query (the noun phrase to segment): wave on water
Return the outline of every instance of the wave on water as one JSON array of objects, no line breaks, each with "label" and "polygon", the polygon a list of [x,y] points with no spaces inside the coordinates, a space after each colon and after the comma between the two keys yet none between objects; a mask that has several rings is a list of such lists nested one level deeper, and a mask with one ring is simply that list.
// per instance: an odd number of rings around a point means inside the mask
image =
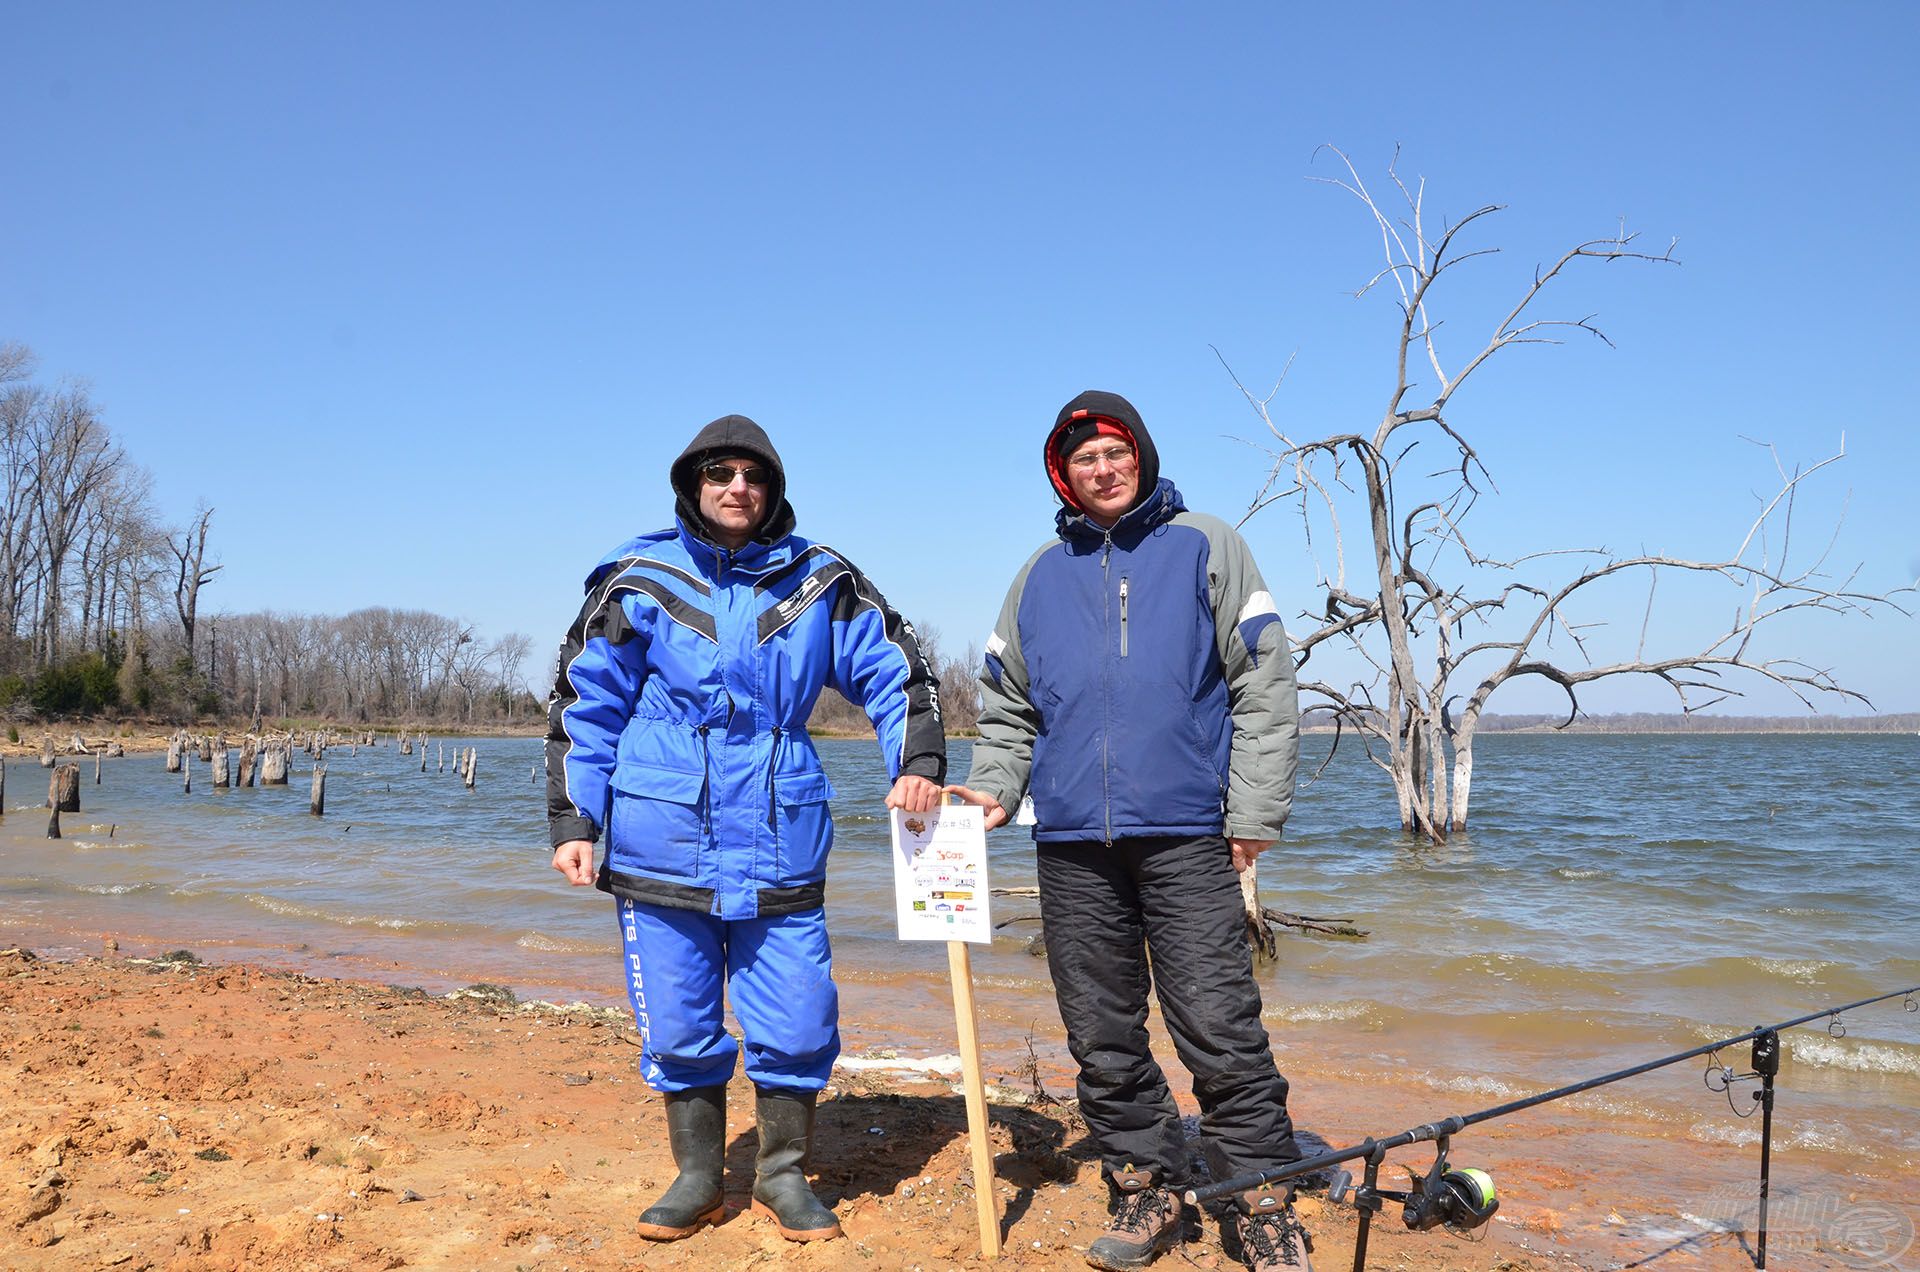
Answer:
[{"label": "wave on water", "polygon": [[1896,1044],[1853,1042],[1821,1034],[1783,1034],[1788,1044],[1789,1055],[1794,1062],[1814,1067],[1858,1072],[1920,1076],[1920,1048]]},{"label": "wave on water", "polygon": [[1812,960],[1763,959],[1756,960],[1757,966],[1771,975],[1779,976],[1805,984],[1811,984],[1820,980],[1825,972],[1840,968],[1839,964],[1830,961]]},{"label": "wave on water", "polygon": [[1571,881],[1588,879],[1600,876],[1603,872],[1598,869],[1590,868],[1560,867],[1551,872],[1557,877]]},{"label": "wave on water", "polygon": [[1487,1075],[1465,1074],[1445,1075],[1424,1071],[1412,1076],[1414,1080],[1435,1090],[1448,1093],[1491,1097],[1502,1102],[1520,1099],[1536,1093],[1534,1088],[1517,1085]]},{"label": "wave on water", "polygon": [[111,896],[151,892],[157,888],[154,883],[117,883],[115,884],[90,884],[78,885],[77,891],[88,894]]},{"label": "wave on water", "polygon": [[370,915],[340,914],[316,907],[304,905],[259,893],[243,894],[243,900],[276,915],[292,918],[313,919],[349,927],[368,926],[386,930],[405,931],[427,926],[420,920]]},{"label": "wave on water", "polygon": [[1314,1023],[1359,1020],[1373,1021],[1379,1013],[1379,1005],[1360,999],[1269,1007],[1263,1014],[1274,1019],[1291,1023]]},{"label": "wave on water", "polygon": [[598,954],[606,953],[613,948],[611,942],[552,937],[535,929],[522,934],[513,942],[516,947],[542,952]]}]

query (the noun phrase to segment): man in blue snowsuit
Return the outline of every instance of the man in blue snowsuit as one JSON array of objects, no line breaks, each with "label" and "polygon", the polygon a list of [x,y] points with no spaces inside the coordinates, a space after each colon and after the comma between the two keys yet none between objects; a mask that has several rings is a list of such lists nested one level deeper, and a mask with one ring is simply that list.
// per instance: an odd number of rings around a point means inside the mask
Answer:
[{"label": "man in blue snowsuit", "polygon": [[[949,788],[984,809],[991,830],[1032,794],[1039,889],[1049,966],[1078,1074],[1079,1107],[1106,1167],[1113,1224],[1087,1248],[1087,1262],[1104,1269],[1142,1268],[1180,1239],[1184,1219],[1175,1194],[1188,1175],[1184,1134],[1166,1079],[1147,1048],[1148,987],[1154,989],[1178,1055],[1194,1077],[1204,1145],[1216,1179],[1276,1168],[1300,1156],[1260,1010],[1237,876],[1280,837],[1296,781],[1298,730],[1292,655],[1275,607],[1244,540],[1221,519],[1188,511],[1172,482],[1160,477],[1157,452],[1137,410],[1121,395],[1089,390],[1059,411],[1041,454],[1059,501],[1054,536],[1017,573],[986,646],[978,740],[966,786]],[[1306,1239],[1283,1190],[1263,1189],[1245,1196],[1229,1224],[1248,1264],[1258,1272],[1307,1267]]]},{"label": "man in blue snowsuit", "polygon": [[[646,1082],[662,1093],[678,1178],[638,1222],[642,1237],[675,1240],[723,1217],[724,1092],[740,1047],[723,1027],[723,988],[745,1037],[746,1069],[755,1086],[760,1148],[751,1203],[793,1241],[838,1236],[838,1220],[812,1193],[804,1171],[817,1099],[838,1054],[837,1001],[823,908],[833,790],[805,726],[820,692],[832,686],[864,709],[874,724],[893,784],[887,806],[929,812],[945,775],[945,746],[934,682],[911,628],[852,564],[831,548],[797,537],[780,458],[764,432],[746,416],[728,415],[704,427],[670,467],[678,525],[623,543],[587,576],[585,604],[563,642],[549,713],[547,764],[553,865],[575,886],[593,883],[616,897]],[[598,874],[593,869],[593,841],[604,840]]]}]

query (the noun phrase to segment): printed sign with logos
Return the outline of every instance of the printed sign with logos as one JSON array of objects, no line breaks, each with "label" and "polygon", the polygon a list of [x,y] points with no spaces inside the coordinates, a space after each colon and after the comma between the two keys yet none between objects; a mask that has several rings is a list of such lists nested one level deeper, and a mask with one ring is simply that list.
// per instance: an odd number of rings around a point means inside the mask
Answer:
[{"label": "printed sign with logos", "polygon": [[899,939],[906,940],[962,941],[985,944],[991,941],[986,841],[983,810],[972,805],[946,805],[924,814],[893,810],[891,816]]}]

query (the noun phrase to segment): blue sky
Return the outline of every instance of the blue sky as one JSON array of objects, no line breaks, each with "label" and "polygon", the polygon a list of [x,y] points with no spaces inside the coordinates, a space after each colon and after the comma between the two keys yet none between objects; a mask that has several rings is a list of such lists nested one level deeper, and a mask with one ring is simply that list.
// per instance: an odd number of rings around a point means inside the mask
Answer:
[{"label": "blue sky", "polygon": [[[223,570],[206,605],[340,613],[365,604],[426,607],[551,645],[573,614],[584,569],[615,542],[668,521],[667,464],[701,423],[732,410],[755,416],[785,453],[802,532],[840,546],[952,652],[984,636],[1010,575],[1051,526],[1038,443],[1059,404],[1088,386],[1125,392],[1141,408],[1188,503],[1236,519],[1259,482],[1254,421],[1209,346],[1255,384],[1296,360],[1275,409],[1304,435],[1371,428],[1389,384],[1393,309],[1350,293],[1380,266],[1377,238],[1353,199],[1310,178],[1338,174],[1321,143],[1339,145],[1377,186],[1397,144],[1435,219],[1505,203],[1474,244],[1504,249],[1466,270],[1442,310],[1458,343],[1487,330],[1539,261],[1624,223],[1683,264],[1593,268],[1569,276],[1548,309],[1597,319],[1614,341],[1509,351],[1453,403],[1501,488],[1473,514],[1476,544],[1497,554],[1580,544],[1708,557],[1730,552],[1771,473],[1752,437],[1808,462],[1847,442],[1849,457],[1800,509],[1804,536],[1846,514],[1833,558],[1882,591],[1920,574],[1905,264],[1915,197],[1920,9],[1904,5],[1618,5],[1353,6],[1338,15],[1276,6],[13,5],[0,103],[10,142],[0,229],[0,336],[33,346],[44,377],[83,376],[173,517],[209,499]],[[1770,648],[1832,666],[1885,710],[1920,710],[1912,619],[1783,625]],[[1298,520],[1269,509],[1245,531],[1287,615],[1316,603]],[[1659,632],[1681,641],[1732,612],[1732,597],[1662,588]],[[1588,690],[1590,711],[1665,708],[1652,687]],[[1636,631],[1645,591],[1621,591],[1587,613]],[[1551,694],[1517,687],[1495,709],[1547,709]]]}]

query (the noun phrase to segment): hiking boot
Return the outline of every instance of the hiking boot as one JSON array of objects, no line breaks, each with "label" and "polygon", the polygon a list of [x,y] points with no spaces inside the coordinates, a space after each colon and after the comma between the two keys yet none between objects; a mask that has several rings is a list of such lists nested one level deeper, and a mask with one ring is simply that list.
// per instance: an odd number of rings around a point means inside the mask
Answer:
[{"label": "hiking boot", "polygon": [[1109,1176],[1111,1220],[1107,1231],[1088,1246],[1085,1260],[1092,1266],[1117,1272],[1145,1267],[1181,1239],[1184,1215],[1182,1206],[1172,1190],[1155,1182],[1150,1172],[1131,1170],[1115,1171]]},{"label": "hiking boot", "polygon": [[1290,1190],[1263,1189],[1245,1194],[1244,1210],[1236,1207],[1233,1218],[1242,1260],[1252,1272],[1280,1272],[1297,1269],[1311,1272],[1311,1238],[1297,1218],[1290,1201]]},{"label": "hiking boot", "polygon": [[817,1092],[757,1090],[756,1110],[760,1145],[750,1209],[773,1219],[782,1237],[794,1241],[823,1240],[841,1236],[841,1228],[833,1212],[818,1200],[809,1186],[804,1167],[813,1131]]},{"label": "hiking boot", "polygon": [[638,1234],[650,1240],[667,1241],[687,1237],[706,1224],[718,1224],[724,1215],[722,1184],[725,1125],[725,1086],[714,1086],[664,1094],[671,1151],[679,1174],[663,1196],[639,1216]]}]

